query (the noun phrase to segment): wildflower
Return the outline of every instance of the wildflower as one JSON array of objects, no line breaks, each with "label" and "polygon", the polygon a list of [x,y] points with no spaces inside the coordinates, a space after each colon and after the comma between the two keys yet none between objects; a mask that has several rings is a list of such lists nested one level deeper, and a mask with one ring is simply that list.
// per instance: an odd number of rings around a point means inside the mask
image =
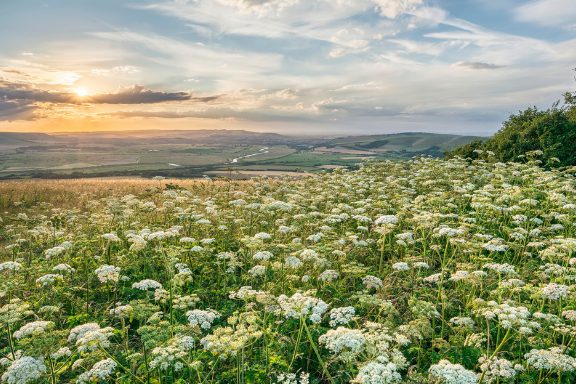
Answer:
[{"label": "wildflower", "polygon": [[483,373],[485,382],[488,383],[498,382],[502,380],[508,380],[514,378],[518,372],[523,371],[523,366],[519,364],[514,364],[508,360],[501,358],[494,357],[490,358],[483,356],[477,361],[480,363],[480,369]]},{"label": "wildflower", "polygon": [[0,263],[0,272],[7,270],[8,271],[19,271],[22,266],[20,263],[11,261],[6,262]]},{"label": "wildflower", "polygon": [[261,265],[256,265],[258,266],[255,266],[248,271],[248,273],[254,277],[257,277],[265,275],[266,271],[266,267]]},{"label": "wildflower", "polygon": [[309,384],[309,374],[304,372],[302,372],[299,376],[293,373],[281,373],[277,375],[275,384]]},{"label": "wildflower", "polygon": [[318,279],[323,282],[329,282],[337,280],[339,276],[338,272],[334,270],[325,270],[319,275]]},{"label": "wildflower", "polygon": [[396,224],[398,221],[398,217],[394,215],[384,215],[379,217],[373,222],[377,225],[385,225]]},{"label": "wildflower", "polygon": [[71,273],[75,272],[75,269],[69,265],[64,263],[62,263],[53,267],[53,270],[58,272],[62,272]]},{"label": "wildflower", "polygon": [[46,250],[44,253],[46,258],[49,259],[60,255],[66,251],[66,248],[62,246],[57,246]]},{"label": "wildflower", "polygon": [[406,271],[410,269],[408,263],[404,262],[397,262],[392,265],[392,269],[398,271]]},{"label": "wildflower", "polygon": [[383,285],[383,284],[382,280],[375,276],[370,275],[366,275],[362,280],[363,284],[369,289],[380,289]]},{"label": "wildflower", "polygon": [[90,370],[82,374],[78,377],[77,384],[94,382],[107,381],[110,377],[118,364],[113,360],[109,358],[95,363],[94,365]]},{"label": "wildflower", "polygon": [[121,240],[116,233],[107,233],[100,236],[104,239],[110,242],[120,242]]},{"label": "wildflower", "polygon": [[561,347],[553,347],[547,350],[543,349],[533,349],[524,355],[526,362],[529,366],[538,370],[544,369],[545,370],[549,370],[557,372],[570,372],[576,370],[576,359],[568,355],[566,355]]},{"label": "wildflower", "polygon": [[297,319],[308,316],[313,323],[319,323],[323,314],[327,311],[328,305],[320,299],[316,298],[298,292],[290,297],[284,295],[280,295],[277,300],[286,318],[293,318]]},{"label": "wildflower", "polygon": [[516,272],[515,267],[509,264],[488,263],[483,266],[483,268],[495,271],[495,272],[503,274],[516,274]]},{"label": "wildflower", "polygon": [[330,326],[334,327],[338,325],[347,325],[351,320],[355,314],[355,310],[354,307],[339,307],[337,308],[333,308],[330,312],[330,323],[329,321]]},{"label": "wildflower", "polygon": [[49,329],[54,327],[55,324],[51,321],[35,321],[26,324],[23,326],[13,334],[14,338],[19,339],[24,337],[35,336],[39,335],[39,334],[43,333]]},{"label": "wildflower", "polygon": [[337,329],[331,329],[325,334],[319,337],[318,342],[323,345],[333,354],[344,360],[350,360],[363,351],[366,340],[362,332],[358,330],[355,330],[342,327],[338,327]]},{"label": "wildflower", "polygon": [[29,356],[22,356],[13,361],[1,378],[3,382],[7,382],[9,384],[25,384],[40,379],[45,374],[47,369],[43,361],[44,360],[34,358]]},{"label": "wildflower", "polygon": [[161,288],[162,288],[162,284],[154,280],[149,279],[145,279],[133,284],[132,288],[141,290],[145,291],[151,289],[155,290]]},{"label": "wildflower", "polygon": [[36,279],[36,283],[41,286],[46,287],[53,285],[58,281],[63,280],[64,276],[60,274],[46,274]]},{"label": "wildflower", "polygon": [[543,298],[554,301],[564,298],[569,295],[569,287],[565,285],[553,283],[550,283],[540,289],[540,294]]},{"label": "wildflower", "polygon": [[109,282],[113,283],[117,283],[119,279],[120,275],[120,268],[110,265],[103,265],[98,268],[95,271],[98,279],[101,283],[105,284]]},{"label": "wildflower", "polygon": [[72,355],[72,351],[67,347],[61,347],[55,352],[50,355],[52,359],[57,360],[59,359],[66,358]]},{"label": "wildflower", "polygon": [[477,384],[477,374],[464,368],[461,364],[453,364],[447,360],[441,360],[436,364],[432,365],[429,369],[429,375],[432,380],[437,380],[441,383],[446,384]]},{"label": "wildflower", "polygon": [[259,251],[253,255],[253,259],[259,261],[267,261],[273,257],[273,255],[271,252],[267,251]]},{"label": "wildflower", "polygon": [[92,351],[100,346],[105,348],[110,345],[108,339],[112,334],[113,329],[109,327],[105,328],[101,328],[97,323],[86,323],[72,328],[68,337],[68,342],[73,343],[77,346],[79,351]]},{"label": "wildflower", "polygon": [[387,357],[383,356],[379,356],[374,360],[361,367],[357,375],[353,381],[360,384],[390,384],[399,383],[403,380],[399,371],[398,373],[399,368],[397,365],[389,361]]},{"label": "wildflower", "polygon": [[202,329],[207,330],[211,328],[213,322],[221,316],[217,311],[211,309],[203,310],[196,309],[187,312],[186,315],[191,326],[198,326]]}]

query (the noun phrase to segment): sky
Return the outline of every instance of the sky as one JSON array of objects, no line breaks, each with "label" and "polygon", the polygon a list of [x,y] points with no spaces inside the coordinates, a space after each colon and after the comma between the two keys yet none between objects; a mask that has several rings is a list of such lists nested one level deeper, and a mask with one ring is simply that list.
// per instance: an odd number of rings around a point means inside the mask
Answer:
[{"label": "sky", "polygon": [[242,129],[290,134],[366,134],[417,131],[485,135],[494,134],[509,115],[532,105],[546,109],[565,92],[576,89],[573,69],[576,65],[576,0],[149,0],[0,0],[0,131],[32,131],[45,132],[148,129]]}]

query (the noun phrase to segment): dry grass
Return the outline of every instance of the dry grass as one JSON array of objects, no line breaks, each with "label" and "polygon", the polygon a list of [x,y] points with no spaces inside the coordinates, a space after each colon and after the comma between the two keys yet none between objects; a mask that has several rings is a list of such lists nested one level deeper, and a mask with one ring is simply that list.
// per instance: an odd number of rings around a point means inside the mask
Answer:
[{"label": "dry grass", "polygon": [[42,179],[0,181],[0,210],[10,210],[17,206],[29,207],[41,202],[49,203],[62,208],[81,207],[83,202],[111,196],[120,196],[128,194],[141,195],[151,192],[158,188],[163,189],[168,185],[191,190],[199,195],[223,188],[228,188],[239,183],[247,183],[251,181],[231,181],[221,180],[213,181],[197,179],[172,179],[156,180],[140,178],[91,178],[85,179],[44,180]]}]

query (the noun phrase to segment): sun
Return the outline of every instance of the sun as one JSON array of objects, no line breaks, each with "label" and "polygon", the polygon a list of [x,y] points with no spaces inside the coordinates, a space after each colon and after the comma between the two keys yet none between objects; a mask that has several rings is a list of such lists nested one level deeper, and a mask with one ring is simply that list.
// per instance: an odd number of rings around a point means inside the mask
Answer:
[{"label": "sun", "polygon": [[88,96],[89,95],[89,91],[86,88],[82,87],[78,87],[73,91],[75,92],[77,96],[82,97]]}]

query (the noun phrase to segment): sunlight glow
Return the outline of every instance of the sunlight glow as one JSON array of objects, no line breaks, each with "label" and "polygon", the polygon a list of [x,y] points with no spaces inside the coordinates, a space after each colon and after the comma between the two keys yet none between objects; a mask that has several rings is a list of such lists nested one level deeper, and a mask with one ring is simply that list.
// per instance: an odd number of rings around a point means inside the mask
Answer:
[{"label": "sunlight glow", "polygon": [[89,91],[86,88],[80,87],[76,88],[75,88],[74,92],[75,92],[77,96],[82,97],[88,96],[89,95]]}]

